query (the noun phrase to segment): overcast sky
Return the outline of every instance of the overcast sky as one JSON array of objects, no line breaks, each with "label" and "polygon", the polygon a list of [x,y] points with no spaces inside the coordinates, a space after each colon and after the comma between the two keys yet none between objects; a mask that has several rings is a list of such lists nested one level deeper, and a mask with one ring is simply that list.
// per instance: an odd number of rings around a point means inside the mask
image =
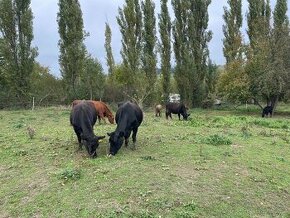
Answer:
[{"label": "overcast sky", "polygon": [[[105,52],[104,45],[105,39],[104,34],[105,26],[105,22],[109,22],[112,32],[112,47],[115,60],[118,63],[122,62],[120,53],[121,47],[121,37],[118,25],[116,21],[116,17],[118,12],[118,7],[122,7],[124,3],[124,0],[80,0],[81,8],[83,14],[84,28],[90,35],[86,38],[85,43],[88,51],[101,62],[105,71],[107,70],[105,58]],[[50,68],[51,73],[57,76],[60,76],[58,60],[59,53],[58,42],[59,38],[58,27],[56,20],[58,9],[58,0],[31,0],[31,6],[34,17],[34,38],[33,45],[38,47],[39,54],[37,60],[42,65]],[[221,65],[225,63],[222,50],[222,38],[223,40],[222,26],[224,22],[222,17],[223,13],[223,7],[227,5],[227,0],[213,0],[209,8],[209,22],[208,29],[213,32],[213,38],[209,44],[210,56],[214,63]],[[245,14],[247,10],[247,0],[243,0],[244,22],[243,35],[244,33],[246,39],[245,26],[246,22],[245,18]],[[156,7],[156,13],[160,13],[160,0],[154,0]],[[271,0],[271,6],[274,7],[276,0]],[[288,0],[288,7],[290,0]]]}]

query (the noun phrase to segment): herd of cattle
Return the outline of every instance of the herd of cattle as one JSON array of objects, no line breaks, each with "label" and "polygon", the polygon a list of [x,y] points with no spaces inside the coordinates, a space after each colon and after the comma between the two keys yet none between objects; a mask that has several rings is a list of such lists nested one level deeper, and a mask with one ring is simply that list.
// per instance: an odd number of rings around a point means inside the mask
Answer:
[{"label": "herd of cattle", "polygon": [[[115,118],[111,111],[105,103],[100,101],[84,100],[74,100],[72,104],[72,110],[70,116],[70,122],[77,136],[80,150],[83,144],[91,158],[97,157],[96,150],[99,145],[99,140],[105,138],[105,136],[96,136],[94,133],[93,128],[98,118],[99,122],[106,117],[112,125],[115,119],[117,125],[115,131],[106,134],[109,136],[109,156],[117,154],[125,139],[125,146],[128,147],[129,138],[132,131],[133,148],[135,148],[136,138],[139,127],[143,120],[143,113],[138,105],[129,101],[125,102],[119,103]],[[165,115],[167,120],[169,116],[172,120],[171,114],[177,114],[180,121],[180,114],[186,121],[190,115],[187,111],[189,109],[182,103],[167,103]],[[271,116],[273,108],[268,106],[263,109],[262,116],[269,115]],[[155,110],[155,116],[161,116],[162,105],[156,105]]]}]

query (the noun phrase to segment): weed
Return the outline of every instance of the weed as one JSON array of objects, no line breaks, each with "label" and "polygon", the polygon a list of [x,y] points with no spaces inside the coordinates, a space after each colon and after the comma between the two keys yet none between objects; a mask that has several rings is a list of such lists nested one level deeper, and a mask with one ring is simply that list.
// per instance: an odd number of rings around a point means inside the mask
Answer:
[{"label": "weed", "polygon": [[276,157],[277,160],[281,162],[286,162],[285,158],[280,156],[281,157]]},{"label": "weed", "polygon": [[151,156],[141,156],[140,158],[144,160],[148,160],[153,161],[157,159]]},{"label": "weed", "polygon": [[65,182],[71,180],[77,180],[81,178],[81,173],[79,169],[72,169],[69,168],[65,169],[58,173],[59,180],[60,179],[61,179],[65,181]]},{"label": "weed", "polygon": [[226,137],[222,135],[214,134],[215,135],[211,135],[206,138],[205,139],[205,143],[207,144],[216,145],[214,146],[221,145],[228,145],[232,144],[231,140]]},{"label": "weed", "polygon": [[197,217],[196,211],[197,209],[197,205],[194,203],[193,202],[183,205],[183,207],[176,209],[175,213],[176,217],[187,218]]},{"label": "weed", "polygon": [[19,150],[15,152],[15,155],[18,156],[24,156],[28,155],[28,151],[24,150]]}]

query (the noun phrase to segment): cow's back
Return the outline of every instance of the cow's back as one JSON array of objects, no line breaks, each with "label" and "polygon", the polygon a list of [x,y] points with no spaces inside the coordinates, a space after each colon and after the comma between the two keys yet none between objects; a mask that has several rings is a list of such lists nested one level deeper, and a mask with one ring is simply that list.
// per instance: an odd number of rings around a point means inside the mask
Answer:
[{"label": "cow's back", "polygon": [[70,121],[73,126],[82,127],[87,127],[91,126],[92,127],[95,123],[97,119],[97,113],[93,103],[87,101],[83,101],[73,107],[70,118]]},{"label": "cow's back", "polygon": [[122,118],[123,120],[125,116],[126,117],[128,118],[128,122],[133,122],[136,120],[140,126],[141,122],[142,124],[143,118],[143,113],[139,106],[136,104],[128,101],[128,102],[123,103],[118,109],[116,113],[116,118],[115,116],[116,122],[117,124],[121,122]]},{"label": "cow's back", "polygon": [[182,105],[184,106],[183,104],[179,103],[175,103],[169,102],[170,103],[166,103],[166,112],[171,113],[180,113],[181,111]]}]

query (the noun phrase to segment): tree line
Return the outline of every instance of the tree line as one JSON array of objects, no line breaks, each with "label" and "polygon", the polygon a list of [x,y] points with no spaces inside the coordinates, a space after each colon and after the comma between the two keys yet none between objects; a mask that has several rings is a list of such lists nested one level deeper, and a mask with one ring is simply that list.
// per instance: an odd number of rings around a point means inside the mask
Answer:
[{"label": "tree line", "polygon": [[[271,9],[269,0],[248,0],[247,21],[247,33],[248,41],[241,31],[243,23],[242,0],[228,1],[224,9],[223,19],[224,23],[222,27],[224,32],[223,51],[226,61],[225,66],[217,66],[210,58],[210,53],[208,46],[213,34],[208,28],[209,15],[208,10],[212,0],[160,0],[161,10],[156,14],[154,0],[125,0],[123,6],[119,7],[116,19],[122,38],[121,55],[122,59],[121,63],[115,63],[112,47],[112,32],[109,23],[106,23],[104,32],[105,38],[104,46],[106,51],[106,60],[108,72],[104,73],[101,63],[89,53],[84,43],[85,38],[89,35],[84,29],[81,6],[78,0],[59,0],[57,18],[59,39],[59,61],[61,78],[57,78],[51,74],[50,70],[35,61],[38,51],[31,44],[33,37],[33,14],[30,6],[31,0],[0,0],[0,107],[18,106],[23,107],[29,106],[33,96],[37,105],[65,104],[69,103],[74,99],[101,99],[108,102],[117,102],[126,99],[131,99],[142,105],[147,106],[168,101],[169,93],[179,93],[182,101],[191,107],[210,106],[216,98],[236,103],[252,100],[257,104],[261,106],[266,103],[275,107],[280,100],[288,101],[290,88],[289,57],[290,48],[289,21],[287,15],[287,0],[277,0],[274,10]],[[173,8],[173,17],[169,12],[169,7]]]}]

